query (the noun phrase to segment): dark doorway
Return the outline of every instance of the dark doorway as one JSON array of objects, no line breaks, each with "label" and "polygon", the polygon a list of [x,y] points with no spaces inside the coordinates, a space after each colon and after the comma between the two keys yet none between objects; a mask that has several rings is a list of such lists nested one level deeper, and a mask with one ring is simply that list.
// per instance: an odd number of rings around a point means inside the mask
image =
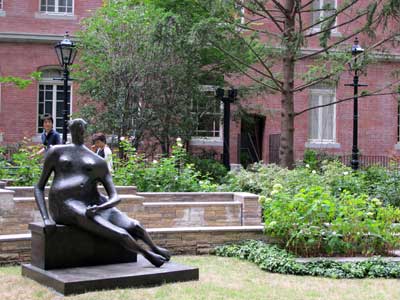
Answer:
[{"label": "dark doorway", "polygon": [[248,165],[262,160],[262,150],[263,140],[265,121],[265,117],[256,115],[247,115],[241,119],[241,125],[240,151],[240,163],[245,167],[249,166]]}]

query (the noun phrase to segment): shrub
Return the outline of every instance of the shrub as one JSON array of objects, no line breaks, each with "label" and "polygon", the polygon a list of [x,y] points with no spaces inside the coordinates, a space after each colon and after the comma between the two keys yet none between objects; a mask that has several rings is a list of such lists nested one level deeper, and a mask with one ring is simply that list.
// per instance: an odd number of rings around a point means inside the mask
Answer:
[{"label": "shrub", "polygon": [[225,245],[216,247],[215,254],[219,256],[230,257],[234,257],[252,262],[256,264],[262,269],[269,272],[298,275],[320,276],[334,278],[400,278],[400,264],[393,262],[386,262],[377,257],[371,258],[362,262],[353,262],[341,263],[328,260],[323,260],[304,263],[298,263],[294,256],[276,246],[272,246],[260,241],[249,240],[238,244]]},{"label": "shrub", "polygon": [[228,171],[224,165],[218,161],[208,158],[200,158],[192,156],[188,157],[188,163],[189,163],[193,164],[196,170],[200,172],[203,179],[211,179],[215,182],[218,183],[222,183],[223,179],[226,175]]},{"label": "shrub", "polygon": [[174,146],[171,157],[163,157],[157,161],[150,162],[141,154],[137,153],[130,143],[126,141],[122,141],[120,145],[124,148],[125,158],[123,159],[114,158],[115,171],[113,177],[115,183],[121,185],[136,185],[139,191],[165,192],[184,191],[216,191],[216,185],[208,178],[195,169],[193,164],[187,163],[186,151],[180,146]]},{"label": "shrub", "polygon": [[265,226],[265,233],[276,238],[287,249],[293,253],[306,256],[323,255],[362,255],[384,254],[398,246],[400,238],[394,234],[395,228],[391,226],[400,216],[400,209],[389,206],[382,208],[380,200],[375,198],[371,200],[364,193],[358,196],[345,191],[339,197],[335,197],[330,191],[320,186],[312,186],[302,189],[293,196],[280,186],[276,185],[268,197],[261,197]]},{"label": "shrub", "polygon": [[38,156],[32,156],[32,154],[38,152],[41,146],[39,145],[29,145],[24,141],[18,151],[13,154],[12,155],[11,163],[8,163],[4,171],[3,177],[8,179],[12,179],[12,185],[23,186],[29,186],[33,185],[37,183],[40,177],[41,171],[41,162],[42,157]]},{"label": "shrub", "polygon": [[384,204],[388,204],[400,207],[400,171],[397,169],[391,169],[389,170],[382,167],[376,166],[371,166],[362,172],[361,175],[364,182],[365,190],[370,196],[376,197],[383,200]]}]

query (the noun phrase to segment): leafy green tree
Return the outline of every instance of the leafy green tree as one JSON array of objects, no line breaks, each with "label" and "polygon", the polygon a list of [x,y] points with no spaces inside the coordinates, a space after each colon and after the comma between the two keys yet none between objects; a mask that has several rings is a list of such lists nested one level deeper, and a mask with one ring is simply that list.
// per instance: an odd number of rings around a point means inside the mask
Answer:
[{"label": "leafy green tree", "polygon": [[201,55],[202,47],[188,38],[187,28],[183,18],[151,4],[140,4],[136,1],[128,0],[111,1],[96,12],[94,16],[84,21],[82,31],[79,36],[81,41],[81,65],[77,71],[81,92],[93,99],[91,105],[87,105],[79,112],[94,125],[93,130],[100,130],[120,136],[133,136],[137,143],[147,137],[158,142],[164,154],[169,154],[171,142],[178,137],[189,141],[196,125],[192,112],[192,101],[201,101],[202,97],[199,87],[213,71],[202,69],[203,64]]}]

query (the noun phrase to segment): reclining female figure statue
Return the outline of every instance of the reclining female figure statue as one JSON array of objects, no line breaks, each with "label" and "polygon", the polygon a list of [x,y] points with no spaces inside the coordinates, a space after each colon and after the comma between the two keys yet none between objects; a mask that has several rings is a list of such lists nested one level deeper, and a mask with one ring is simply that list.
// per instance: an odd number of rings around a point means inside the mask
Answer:
[{"label": "reclining female figure statue", "polygon": [[[106,161],[86,147],[84,143],[84,135],[86,123],[82,118],[69,121],[69,127],[72,138],[72,144],[53,146],[46,155],[42,173],[39,181],[34,190],[35,198],[44,222],[46,233],[54,230],[56,224],[73,225],[103,238],[114,241],[130,251],[141,254],[156,267],[160,267],[165,262],[170,259],[170,254],[166,249],[156,246],[144,228],[135,220],[130,218],[115,207],[120,201],[111,177]],[[50,188],[48,200],[49,204],[50,218],[46,207],[44,195],[45,186],[52,172],[54,172],[54,178]],[[109,197],[108,198],[98,192],[97,187],[98,182],[103,185]],[[150,250],[145,249],[136,242],[138,238],[149,246]]]}]

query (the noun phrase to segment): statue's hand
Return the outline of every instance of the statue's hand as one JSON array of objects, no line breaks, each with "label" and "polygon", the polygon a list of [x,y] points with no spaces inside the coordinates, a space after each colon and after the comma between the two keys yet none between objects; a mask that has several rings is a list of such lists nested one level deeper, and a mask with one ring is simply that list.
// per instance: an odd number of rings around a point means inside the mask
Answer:
[{"label": "statue's hand", "polygon": [[93,218],[100,209],[99,210],[99,206],[95,205],[91,205],[86,208],[86,216],[90,218]]},{"label": "statue's hand", "polygon": [[56,224],[53,220],[49,219],[45,219],[44,222],[44,226],[45,224],[44,230],[46,234],[51,234],[55,232],[56,228]]}]

